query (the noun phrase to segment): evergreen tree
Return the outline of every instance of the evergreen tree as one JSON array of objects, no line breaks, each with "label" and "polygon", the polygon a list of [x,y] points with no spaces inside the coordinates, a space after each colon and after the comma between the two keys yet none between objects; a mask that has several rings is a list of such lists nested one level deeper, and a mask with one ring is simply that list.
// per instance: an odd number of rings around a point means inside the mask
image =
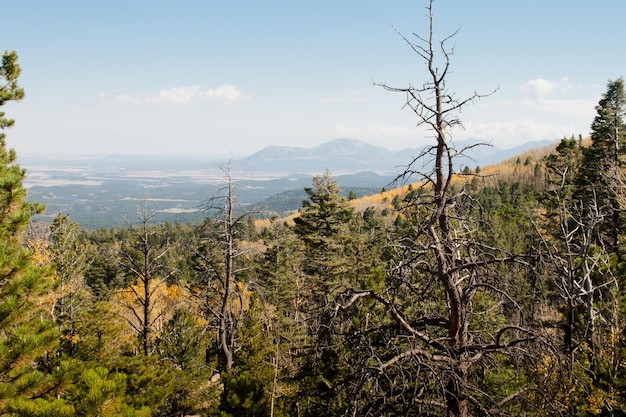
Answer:
[{"label": "evergreen tree", "polygon": [[85,282],[96,296],[106,297],[108,291],[118,289],[124,286],[124,280],[122,274],[122,269],[119,260],[121,246],[119,240],[119,233],[113,229],[109,230],[103,229],[89,232],[82,230],[81,234],[94,250],[90,251],[90,262],[85,274]]},{"label": "evergreen tree", "polygon": [[[172,317],[165,325],[161,332],[156,344],[158,356],[167,366],[167,373],[171,375],[173,380],[172,391],[166,401],[166,410],[165,415],[177,416],[198,414],[217,407],[218,389],[219,384],[210,381],[213,370],[205,363],[205,353],[208,342],[208,336],[198,319],[187,310],[182,308],[175,311]],[[210,398],[214,398],[216,400],[211,403]]]},{"label": "evergreen tree", "polygon": [[620,230],[623,222],[620,206],[613,191],[615,177],[624,166],[623,156],[625,151],[626,139],[624,133],[624,115],[626,111],[626,97],[623,78],[608,82],[607,90],[596,107],[597,114],[591,126],[591,145],[583,150],[583,161],[578,180],[579,192],[577,196],[588,204],[592,203],[597,206],[605,218],[601,223],[600,232],[608,239],[599,238],[610,244],[611,251],[619,251]]},{"label": "evergreen tree", "polygon": [[[0,112],[0,205],[0,414],[11,413],[15,415],[37,415],[57,409],[57,415],[67,415],[68,407],[52,395],[57,382],[50,370],[50,356],[55,354],[57,340],[54,323],[46,319],[37,302],[37,298],[46,288],[47,280],[42,269],[35,266],[31,253],[22,243],[23,233],[33,214],[43,211],[43,206],[29,203],[26,198],[26,190],[23,185],[25,171],[17,164],[15,150],[7,148],[4,130],[14,124],[13,120],[5,117],[5,112]],[[20,101],[24,96],[24,90],[18,86],[19,69],[17,52],[4,52],[0,69],[0,107],[11,101]]]},{"label": "evergreen tree", "polygon": [[66,368],[67,378],[65,399],[75,410],[78,416],[124,416],[128,417],[158,415],[177,415],[165,413],[173,408],[174,398],[174,383],[179,374],[176,369],[166,366],[168,362],[161,360],[151,360],[135,353],[137,349],[136,339],[128,332],[123,319],[119,316],[110,301],[91,299],[74,313],[71,352],[66,348],[63,364]]},{"label": "evergreen tree", "polygon": [[76,387],[70,395],[78,416],[116,417],[120,416],[129,417],[147,417],[151,416],[150,409],[146,406],[136,409],[126,403],[125,398],[125,394],[127,382],[127,377],[124,373],[112,372],[104,367],[96,367],[94,368],[88,368],[82,371],[79,381]]},{"label": "evergreen tree", "polygon": [[351,246],[353,240],[349,226],[353,218],[354,210],[340,194],[341,190],[328,171],[323,175],[318,175],[313,178],[313,188],[304,188],[310,200],[305,200],[299,216],[294,219],[295,225],[294,230],[304,243],[305,249],[305,255],[304,272],[315,281],[314,285],[321,296],[326,295],[331,287],[343,284],[349,275],[351,263],[349,259]]},{"label": "evergreen tree", "polygon": [[343,399],[338,395],[337,386],[344,376],[341,352],[333,348],[334,336],[329,330],[328,321],[332,312],[334,300],[349,286],[356,281],[354,256],[356,252],[354,236],[350,227],[354,219],[354,211],[345,198],[340,195],[340,189],[330,172],[313,177],[314,188],[304,188],[310,199],[305,200],[299,214],[295,219],[294,231],[300,238],[304,246],[303,269],[306,281],[303,296],[309,335],[306,348],[308,352],[302,371],[304,406],[311,415],[333,415],[341,406]]},{"label": "evergreen tree", "polygon": [[79,225],[71,221],[69,215],[58,214],[50,227],[51,253],[56,275],[56,284],[59,292],[54,311],[55,318],[62,336],[61,347],[67,353],[71,353],[75,338],[75,329],[77,315],[81,307],[90,301],[91,294],[85,283],[84,274],[88,266],[88,247],[81,242],[79,237],[80,231]]},{"label": "evergreen tree", "polygon": [[560,196],[567,199],[572,199],[575,189],[576,179],[582,166],[583,151],[578,140],[573,137],[569,139],[564,137],[556,148],[556,152],[551,153],[545,157],[549,185],[546,198],[552,199],[555,187],[559,190]]},{"label": "evergreen tree", "polygon": [[307,309],[306,294],[307,278],[303,272],[303,244],[290,226],[280,219],[273,219],[270,227],[263,232],[266,248],[263,259],[259,264],[257,273],[260,277],[260,294],[265,303],[264,320],[269,331],[265,343],[271,342],[269,357],[265,360],[272,364],[274,373],[270,387],[270,408],[275,410],[273,415],[277,415],[279,408],[286,415],[293,415],[284,410],[295,410],[298,406],[297,389],[307,337]]}]

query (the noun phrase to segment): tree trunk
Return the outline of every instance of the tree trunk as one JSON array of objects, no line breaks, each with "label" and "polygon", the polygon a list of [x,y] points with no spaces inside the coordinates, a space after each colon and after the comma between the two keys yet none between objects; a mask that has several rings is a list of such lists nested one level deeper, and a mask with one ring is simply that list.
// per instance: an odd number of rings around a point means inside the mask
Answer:
[{"label": "tree trunk", "polygon": [[233,281],[233,267],[234,249],[233,198],[232,179],[228,173],[228,193],[225,199],[224,228],[225,233],[224,240],[224,260],[225,264],[224,291],[221,310],[220,331],[220,342],[223,359],[223,364],[226,370],[230,370],[233,365],[232,340],[233,336],[232,312],[230,307]]},{"label": "tree trunk", "polygon": [[466,388],[467,366],[464,365],[461,356],[458,360],[460,364],[453,368],[453,374],[449,379],[446,388],[446,395],[447,415],[453,417],[468,417],[468,404]]}]

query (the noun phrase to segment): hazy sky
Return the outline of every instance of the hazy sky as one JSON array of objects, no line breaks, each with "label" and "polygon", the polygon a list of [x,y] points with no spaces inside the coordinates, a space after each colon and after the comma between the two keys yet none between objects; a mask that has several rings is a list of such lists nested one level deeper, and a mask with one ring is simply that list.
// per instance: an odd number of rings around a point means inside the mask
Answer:
[{"label": "hazy sky", "polygon": [[[426,78],[425,66],[396,33],[428,35],[427,0],[213,1],[209,0],[165,1],[91,1],[35,1],[6,1],[2,6],[2,50],[17,50],[23,71],[20,84],[27,90],[24,102],[4,106],[8,116],[16,119],[16,126],[6,132],[8,143],[23,155],[45,153],[68,154],[120,153],[247,155],[269,145],[313,146],[338,137],[360,139],[392,149],[420,148],[429,142],[429,133],[415,127],[416,119],[409,110],[402,110],[405,98],[372,85],[380,81],[394,86],[421,85]],[[465,109],[461,115],[465,128],[453,133],[455,139],[477,138],[507,149],[524,142],[588,133],[598,101],[608,81],[625,75],[626,59],[623,27],[626,5],[624,0],[435,0],[435,37],[440,40],[460,29],[449,45],[455,46],[448,86],[459,98],[498,89],[493,95]]]}]

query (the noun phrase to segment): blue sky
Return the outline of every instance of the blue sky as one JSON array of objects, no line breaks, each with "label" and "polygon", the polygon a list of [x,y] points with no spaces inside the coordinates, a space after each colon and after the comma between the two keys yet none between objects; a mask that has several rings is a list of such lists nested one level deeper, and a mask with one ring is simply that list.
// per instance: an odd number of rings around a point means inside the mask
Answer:
[{"label": "blue sky", "polygon": [[[21,84],[26,90],[26,100],[4,107],[17,124],[7,132],[7,142],[21,154],[139,154],[247,155],[269,145],[314,146],[334,138],[349,137],[392,149],[421,148],[431,140],[408,109],[402,110],[404,97],[373,85],[374,81],[399,87],[422,84],[426,76],[424,64],[406,45],[393,28],[411,38],[413,33],[428,36],[427,0],[353,1],[199,1],[39,1],[4,2],[1,50],[17,50],[22,68]],[[516,1],[490,0],[435,0],[435,38],[442,39],[460,29],[449,45],[455,46],[448,86],[460,99],[470,94],[496,92],[460,113],[465,129],[452,132],[455,140],[479,139],[507,149],[525,142],[588,133],[598,99],[605,90],[607,81],[623,76],[626,65],[622,19],[626,14],[624,0],[536,0]]]}]

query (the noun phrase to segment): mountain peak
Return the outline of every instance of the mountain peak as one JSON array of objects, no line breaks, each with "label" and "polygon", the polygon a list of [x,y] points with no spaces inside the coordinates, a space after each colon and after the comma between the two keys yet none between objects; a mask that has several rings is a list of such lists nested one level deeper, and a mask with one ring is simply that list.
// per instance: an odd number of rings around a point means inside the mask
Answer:
[{"label": "mountain peak", "polygon": [[367,153],[385,151],[383,152],[388,152],[386,149],[377,147],[361,140],[345,138],[337,138],[339,139],[334,139],[319,145],[313,148],[312,151],[317,154],[329,156],[335,156],[350,155],[363,152]]},{"label": "mountain peak", "polygon": [[[368,170],[380,173],[397,173],[400,167],[404,167],[412,161],[412,154],[420,152],[410,149],[394,152],[386,148],[373,145],[361,140],[346,138],[337,138],[311,148],[306,148],[294,146],[268,146],[246,158],[233,161],[233,168],[249,171],[260,171],[287,172],[294,174],[317,174],[322,173],[327,169],[334,173],[359,172]],[[511,152],[488,146],[473,148],[467,152],[466,159],[459,159],[461,164],[471,163],[480,165],[499,162],[510,157]],[[518,153],[527,148],[537,146],[537,143],[530,143],[511,150]],[[462,147],[463,141],[456,144]]]},{"label": "mountain peak", "polygon": [[266,147],[244,159],[250,161],[265,161],[284,160],[294,158],[299,158],[303,156],[307,151],[303,148],[291,146],[278,146],[272,145]]},{"label": "mountain peak", "polygon": [[333,172],[373,170],[380,171],[392,171],[397,165],[397,161],[391,158],[392,152],[384,148],[378,147],[361,140],[345,138],[334,139],[311,148],[306,148],[290,146],[269,146],[242,160],[236,161],[236,168],[247,170],[277,169],[281,171],[289,171],[293,173],[320,173],[328,169]]}]

